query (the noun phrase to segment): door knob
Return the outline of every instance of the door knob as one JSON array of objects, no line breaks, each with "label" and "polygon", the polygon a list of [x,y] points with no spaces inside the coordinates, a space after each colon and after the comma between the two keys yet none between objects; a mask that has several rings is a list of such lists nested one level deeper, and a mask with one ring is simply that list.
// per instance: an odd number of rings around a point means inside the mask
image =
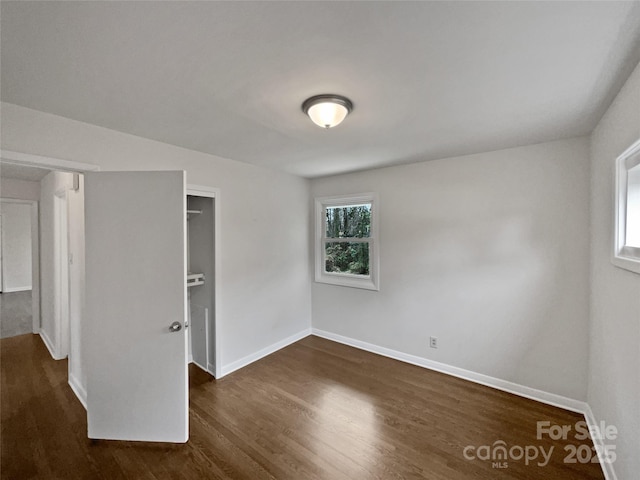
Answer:
[{"label": "door knob", "polygon": [[181,326],[180,322],[175,321],[170,325],[169,330],[169,331],[173,333],[175,332],[179,332],[182,328],[182,324]]}]

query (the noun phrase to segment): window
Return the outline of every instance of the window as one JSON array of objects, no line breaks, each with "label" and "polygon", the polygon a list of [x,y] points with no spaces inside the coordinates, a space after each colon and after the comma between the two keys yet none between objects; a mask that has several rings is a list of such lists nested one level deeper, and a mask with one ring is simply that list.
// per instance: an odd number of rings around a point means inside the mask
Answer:
[{"label": "window", "polygon": [[615,219],[614,246],[612,262],[620,267],[640,274],[640,139],[616,159]]},{"label": "window", "polygon": [[378,245],[377,232],[378,228],[377,209],[377,200],[375,194],[369,193],[351,196],[317,198],[315,202],[316,210],[316,239],[315,256],[316,264],[315,281],[325,283],[374,290],[378,290]]}]

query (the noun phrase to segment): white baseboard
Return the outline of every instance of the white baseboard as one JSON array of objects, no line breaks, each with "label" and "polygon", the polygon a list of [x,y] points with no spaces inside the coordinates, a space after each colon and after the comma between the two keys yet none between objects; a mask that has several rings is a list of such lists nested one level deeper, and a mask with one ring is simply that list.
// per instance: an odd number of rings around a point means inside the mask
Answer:
[{"label": "white baseboard", "polygon": [[[605,480],[617,480],[617,476],[614,470],[613,463],[606,462],[603,456],[604,448],[604,442],[602,438],[592,438],[597,452],[601,467],[605,476]],[[589,405],[587,403],[586,408],[584,413],[585,419],[590,430],[593,431],[600,428],[600,426],[596,420],[594,415]]]},{"label": "white baseboard", "polygon": [[82,386],[75,376],[69,374],[69,380],[68,382],[72,390],[75,394],[85,409],[87,409],[87,402],[86,404],[87,395],[86,390]]},{"label": "white baseboard", "polygon": [[313,328],[311,334],[327,339],[404,362],[422,367],[493,388],[564,409],[583,414],[585,413],[587,406],[585,402],[550,393],[471,371],[379,346],[333,333]]},{"label": "white baseboard", "polygon": [[222,376],[221,372],[217,372],[215,368],[215,365],[211,363],[209,363],[207,364],[208,368],[207,371],[215,378],[221,378]]},{"label": "white baseboard", "polygon": [[227,365],[222,366],[219,378],[229,374],[281,349],[306,337],[312,333],[311,328],[307,328],[293,335],[240,359]]},{"label": "white baseboard", "polygon": [[43,342],[49,351],[49,352],[54,360],[60,360],[64,358],[65,358],[65,356],[61,356],[57,353],[53,343],[43,329],[41,329],[38,333],[43,341]]},{"label": "white baseboard", "polygon": [[188,364],[194,363],[193,362],[193,356],[194,355],[190,354],[188,356]]},{"label": "white baseboard", "polygon": [[21,287],[16,287],[6,288],[1,292],[5,293],[11,293],[24,291],[28,291],[32,290],[32,287],[30,286],[25,286]]}]

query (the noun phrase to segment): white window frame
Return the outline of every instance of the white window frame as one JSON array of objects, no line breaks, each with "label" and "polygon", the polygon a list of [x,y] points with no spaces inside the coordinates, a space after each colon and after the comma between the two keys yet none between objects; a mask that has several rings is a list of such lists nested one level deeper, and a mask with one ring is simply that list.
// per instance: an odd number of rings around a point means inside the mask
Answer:
[{"label": "white window frame", "polygon": [[615,202],[615,210],[614,214],[615,222],[613,250],[611,261],[615,265],[619,267],[636,273],[640,273],[640,248],[634,247],[626,244],[628,185],[628,172],[633,168],[640,164],[640,138],[619,156],[616,161]]},{"label": "white window frame", "polygon": [[[379,291],[379,232],[378,199],[376,193],[361,193],[363,194],[352,195],[321,197],[315,199],[315,282]],[[325,272],[325,243],[334,241],[347,242],[354,240],[349,238],[337,239],[326,237],[326,208],[354,205],[361,205],[364,204],[371,204],[371,221],[370,236],[366,238],[356,238],[358,242],[366,241],[369,245],[369,276],[338,273]]]}]

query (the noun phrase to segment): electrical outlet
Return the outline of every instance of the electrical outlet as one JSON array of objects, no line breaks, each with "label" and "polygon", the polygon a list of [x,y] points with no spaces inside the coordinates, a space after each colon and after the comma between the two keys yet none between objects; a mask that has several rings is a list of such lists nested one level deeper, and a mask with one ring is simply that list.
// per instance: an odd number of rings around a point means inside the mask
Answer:
[{"label": "electrical outlet", "polygon": [[431,336],[430,339],[430,344],[429,344],[431,348],[438,348],[438,341],[437,337]]}]

